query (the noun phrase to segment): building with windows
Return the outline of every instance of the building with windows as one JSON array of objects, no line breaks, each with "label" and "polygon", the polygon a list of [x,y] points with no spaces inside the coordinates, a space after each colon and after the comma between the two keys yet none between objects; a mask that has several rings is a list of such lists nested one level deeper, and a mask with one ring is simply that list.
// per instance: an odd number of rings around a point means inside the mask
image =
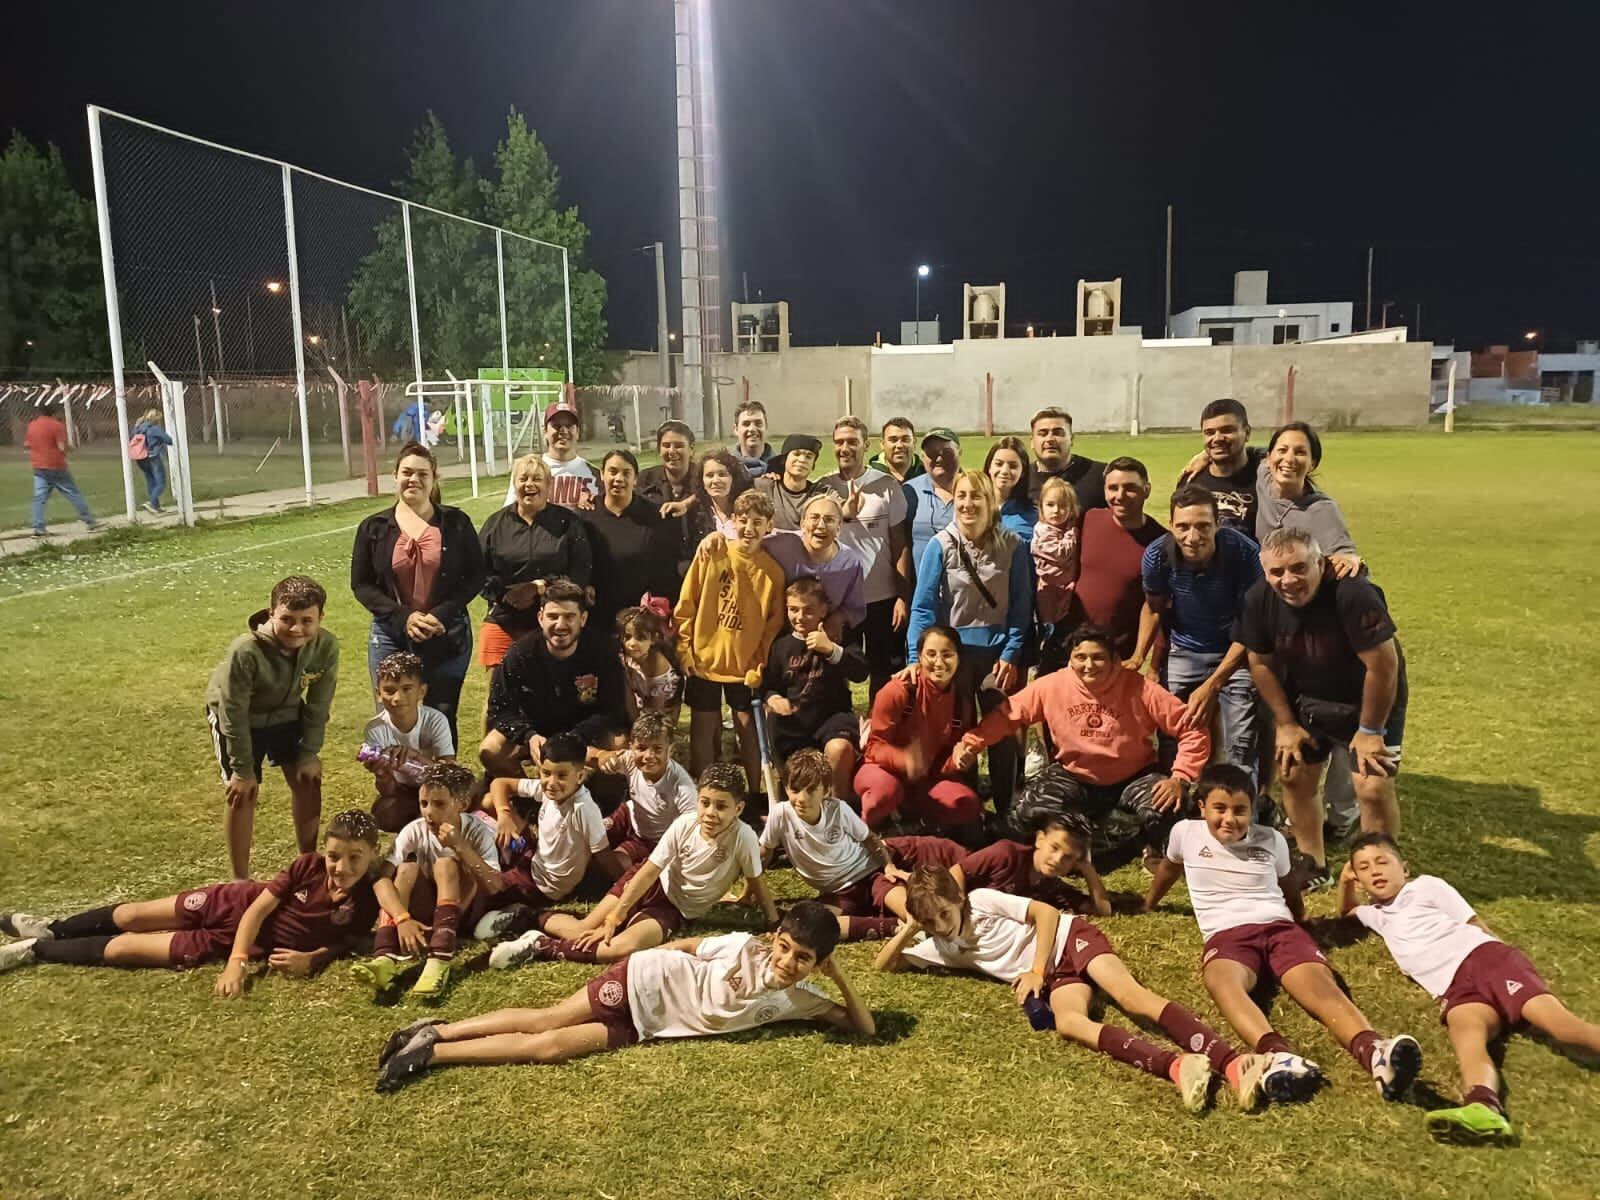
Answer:
[{"label": "building with windows", "polygon": [[1170,337],[1207,339],[1215,345],[1285,345],[1347,335],[1354,332],[1353,303],[1346,301],[1288,303],[1270,303],[1267,294],[1268,271],[1239,271],[1234,275],[1234,301],[1232,305],[1198,306],[1172,315]]}]

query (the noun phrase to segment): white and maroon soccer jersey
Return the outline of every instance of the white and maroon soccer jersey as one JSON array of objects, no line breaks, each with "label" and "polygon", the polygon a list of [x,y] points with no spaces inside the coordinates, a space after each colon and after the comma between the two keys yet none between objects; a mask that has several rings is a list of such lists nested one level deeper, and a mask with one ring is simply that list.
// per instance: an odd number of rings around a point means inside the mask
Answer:
[{"label": "white and maroon soccer jersey", "polygon": [[[1029,899],[989,889],[976,889],[967,896],[971,913],[970,925],[954,938],[926,937],[903,951],[904,956],[928,965],[980,972],[1009,984],[1033,967],[1036,944],[1036,930],[1027,920]],[[1060,962],[1069,943],[1074,917],[1062,912],[1052,954],[1045,973]]]},{"label": "white and maroon soccer jersey", "polygon": [[[426,818],[419,817],[406,825],[396,837],[388,860],[397,867],[407,862],[415,862],[421,872],[430,874],[439,860],[456,858],[455,851],[444,846],[430,829]],[[494,826],[471,813],[462,813],[457,822],[459,835],[492,870],[498,871],[500,866]]]},{"label": "white and maroon soccer jersey", "polygon": [[1202,819],[1179,821],[1170,832],[1167,851],[1169,861],[1183,866],[1191,903],[1202,934],[1206,939],[1221,931],[1241,926],[1293,920],[1278,880],[1290,872],[1288,844],[1279,831],[1253,824],[1245,838],[1229,846],[1217,840]]},{"label": "white and maroon soccer jersey", "polygon": [[825,894],[843,890],[874,872],[877,866],[861,843],[872,835],[861,817],[838,799],[824,799],[820,817],[814,825],[804,822],[789,802],[779,803],[770,810],[760,841],[763,850],[783,847],[797,873],[818,892]]},{"label": "white and maroon soccer jersey", "polygon": [[661,870],[660,883],[667,898],[686,919],[693,920],[701,916],[717,903],[739,877],[753,879],[762,874],[759,842],[754,831],[742,821],[736,820],[713,841],[708,841],[701,832],[697,813],[689,813],[675,819],[647,859]]},{"label": "white and maroon soccer jersey", "polygon": [[536,849],[527,866],[527,872],[538,891],[554,901],[564,898],[576,887],[586,873],[592,855],[608,849],[608,839],[603,817],[586,787],[581,787],[561,805],[548,800],[539,781],[531,778],[518,780],[517,796],[538,801]]},{"label": "white and maroon soccer jersey", "polygon": [[725,1034],[778,1021],[814,1019],[834,1007],[829,997],[805,982],[783,989],[773,983],[769,968],[770,950],[762,940],[745,932],[702,938],[694,954],[662,947],[637,952],[628,959],[626,986],[632,1017],[641,1039]]},{"label": "white and maroon soccer jersey", "polygon": [[1408,881],[1394,898],[1385,903],[1360,905],[1353,910],[1353,916],[1382,937],[1401,971],[1438,1000],[1446,993],[1462,962],[1479,946],[1499,940],[1482,928],[1469,923],[1475,911],[1449,883],[1437,877],[1424,875]]},{"label": "white and maroon soccer jersey", "polygon": [[648,781],[636,766],[627,775],[629,797],[626,802],[630,823],[635,835],[649,842],[656,842],[679,816],[697,811],[697,789],[689,773],[677,762],[669,760],[665,773],[655,782]]}]

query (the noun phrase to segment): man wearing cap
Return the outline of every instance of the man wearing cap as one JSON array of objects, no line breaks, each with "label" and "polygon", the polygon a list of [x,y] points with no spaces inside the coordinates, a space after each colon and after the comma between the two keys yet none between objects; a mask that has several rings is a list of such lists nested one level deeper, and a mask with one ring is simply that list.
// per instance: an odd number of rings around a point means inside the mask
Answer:
[{"label": "man wearing cap", "polygon": [[791,434],[785,438],[780,453],[767,460],[766,473],[755,480],[755,488],[771,498],[775,513],[773,529],[798,531],[801,524],[801,512],[807,500],[822,491],[834,491],[821,482],[809,479],[822,443],[809,435]]},{"label": "man wearing cap", "polygon": [[682,421],[670,419],[661,423],[656,432],[658,454],[662,462],[640,472],[635,487],[636,494],[658,508],[660,516],[670,524],[679,579],[684,575],[693,550],[689,537],[686,515],[692,510],[696,502],[692,489],[694,436],[692,429]]},{"label": "man wearing cap", "polygon": [[[598,481],[591,464],[577,453],[580,421],[576,406],[562,400],[546,410],[544,418],[546,449],[542,456],[552,478],[548,501],[572,509],[593,509],[598,493]],[[515,487],[509,484],[505,504],[510,505],[516,502]]]},{"label": "man wearing cap", "polygon": [[906,497],[908,523],[911,528],[912,568],[921,561],[923,551],[930,540],[954,520],[954,499],[952,489],[955,476],[960,471],[960,441],[952,430],[943,427],[933,429],[922,439],[922,450],[927,472],[906,481],[902,488]]},{"label": "man wearing cap", "polygon": [[765,441],[767,421],[765,409],[760,401],[746,399],[735,408],[734,423],[736,442],[733,451],[743,464],[753,480],[760,477],[768,471],[768,460],[773,457],[772,447]]},{"label": "man wearing cap", "polygon": [[1061,408],[1051,407],[1035,413],[1030,423],[1033,457],[1028,484],[1028,497],[1037,506],[1041,486],[1050,477],[1060,477],[1073,486],[1081,512],[1106,507],[1105,488],[1105,463],[1072,453],[1073,433],[1071,415]]},{"label": "man wearing cap", "polygon": [[892,416],[882,427],[880,441],[881,451],[868,460],[868,466],[887,473],[901,485],[925,473],[924,467],[914,448],[916,428],[909,418]]}]

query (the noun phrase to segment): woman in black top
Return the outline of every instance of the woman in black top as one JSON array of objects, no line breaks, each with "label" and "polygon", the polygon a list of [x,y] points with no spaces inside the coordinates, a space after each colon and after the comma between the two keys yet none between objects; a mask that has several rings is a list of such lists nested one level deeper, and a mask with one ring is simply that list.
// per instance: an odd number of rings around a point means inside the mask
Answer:
[{"label": "woman in black top", "polygon": [[411,651],[423,659],[427,704],[444,714],[455,737],[458,699],[471,656],[472,636],[466,608],[482,586],[484,567],[479,537],[469,517],[459,509],[441,504],[435,455],[420,443],[409,442],[400,449],[395,468],[396,504],[365,519],[357,529],[352,555],[351,584],[355,596],[373,615],[369,645],[369,671],[375,691],[377,666],[389,653]]},{"label": "woman in black top", "polygon": [[644,592],[675,597],[675,547],[672,527],[662,520],[658,507],[634,493],[639,468],[635,456],[627,449],[613,449],[605,455],[600,468],[601,499],[594,509],[578,514],[589,529],[594,552],[594,601],[588,624],[609,635],[617,613],[624,608],[638,603]]},{"label": "woman in black top", "polygon": [[517,458],[511,469],[514,502],[487,518],[480,534],[486,572],[482,591],[491,606],[480,632],[480,664],[492,670],[517,638],[538,627],[538,611],[547,582],[563,577],[586,589],[591,587],[593,559],[589,532],[573,511],[549,502],[550,486],[549,468],[537,453]]}]

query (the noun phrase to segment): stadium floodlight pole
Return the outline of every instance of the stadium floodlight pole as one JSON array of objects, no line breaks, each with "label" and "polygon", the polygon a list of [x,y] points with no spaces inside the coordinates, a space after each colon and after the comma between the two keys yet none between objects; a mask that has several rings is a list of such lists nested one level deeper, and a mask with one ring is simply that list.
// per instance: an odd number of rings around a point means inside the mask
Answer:
[{"label": "stadium floodlight pole", "polygon": [[[496,229],[496,245],[499,313],[503,387],[505,394],[509,396],[511,381],[509,362],[508,339],[503,241],[503,230]],[[493,424],[493,411],[492,394],[486,392],[487,406],[487,419],[484,425],[486,472],[492,475],[494,471]],[[510,472],[510,454],[508,445],[507,452],[507,467]]]},{"label": "stadium floodlight pole", "polygon": [[114,392],[121,451],[120,455],[124,485],[126,517],[132,523],[136,513],[132,463],[127,452],[130,434],[125,381],[124,355],[120,322],[120,313],[112,244],[99,108],[90,104],[87,109],[93,178],[114,387]]},{"label": "stadium floodlight pole", "polygon": [[420,350],[420,341],[410,214],[410,203],[402,203],[404,242],[407,273],[408,293],[415,379],[418,387],[418,398],[417,402],[418,418],[416,440],[425,445],[426,413],[426,402],[422,392],[423,377]]},{"label": "stadium floodlight pole", "polygon": [[309,431],[303,330],[297,257],[297,244],[293,203],[292,168],[285,163],[281,168],[283,192],[292,323],[295,347],[297,401],[301,432],[301,444],[305,495],[308,506],[313,500],[313,483]]},{"label": "stadium floodlight pole", "polygon": [[572,345],[572,319],[569,268],[569,255],[567,250],[562,248],[562,269],[566,326],[566,365],[567,383],[575,388],[575,380]]}]

